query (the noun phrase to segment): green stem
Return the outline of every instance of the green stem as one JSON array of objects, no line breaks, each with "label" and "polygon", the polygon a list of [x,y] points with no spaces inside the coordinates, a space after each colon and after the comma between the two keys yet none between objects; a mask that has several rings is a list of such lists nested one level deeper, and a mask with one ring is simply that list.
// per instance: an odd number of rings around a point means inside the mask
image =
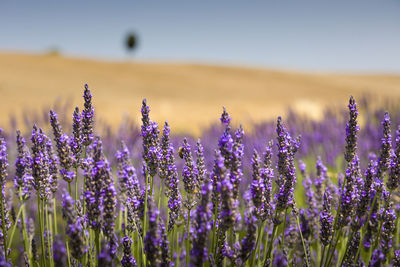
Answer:
[{"label": "green stem", "polygon": [[[332,242],[336,234],[337,228],[336,230],[337,224],[337,222],[341,207],[341,198],[339,198],[338,208],[336,212],[335,217],[333,228],[334,232],[332,236],[331,240],[328,246],[327,257],[328,260],[330,256],[330,252],[332,248]],[[341,192],[343,192],[345,184],[346,184],[346,180],[344,180],[342,185],[340,193]],[[332,253],[334,253],[334,248],[333,251]],[[322,260],[324,260],[323,258]]]},{"label": "green stem", "polygon": [[[188,213],[187,228],[187,232],[186,249],[186,266],[189,266],[190,258],[190,221],[191,209],[188,209]],[[190,194],[188,195],[190,196]],[[188,198],[190,199],[190,197]]]},{"label": "green stem", "polygon": [[[22,231],[24,242],[24,249],[27,254],[30,265],[33,263],[31,259],[31,251],[30,249],[29,238],[26,230],[25,217],[26,219],[25,210],[24,202],[21,197],[20,197],[21,204],[22,208],[21,221],[22,227]],[[21,188],[20,190],[20,196],[21,196]]]},{"label": "green stem", "polygon": [[144,207],[143,224],[143,234],[142,238],[144,239],[145,235],[146,235],[147,227],[147,222],[148,202],[148,173],[146,169],[145,178],[145,200]]},{"label": "green stem", "polygon": [[251,266],[254,266],[254,262],[257,257],[257,256],[259,253],[260,245],[262,241],[262,237],[265,226],[265,221],[263,221],[260,228],[259,226],[258,229],[258,233],[256,241],[256,245],[255,247],[256,249],[253,254],[251,260]]},{"label": "green stem", "polygon": [[[84,215],[86,211],[85,198],[86,184],[86,180],[84,175],[83,178],[83,196],[82,194],[83,199],[82,203],[83,209],[83,213]],[[84,151],[84,158],[86,158],[87,154],[87,147],[85,144]]]},{"label": "green stem", "polygon": [[[5,220],[4,203],[4,190],[1,190],[0,195],[1,209],[2,227],[3,237],[4,241],[4,245],[6,248],[7,236],[7,232]],[[9,252],[5,251],[5,259],[7,263],[8,261],[8,253]],[[1,185],[2,188],[5,186],[3,185],[5,184]]]},{"label": "green stem", "polygon": [[37,200],[38,214],[39,220],[40,232],[41,246],[42,254],[41,261],[43,266],[46,266],[45,254],[44,241],[44,225],[42,224],[43,218],[42,219],[43,211],[43,207],[41,199],[40,201],[40,196],[38,191],[37,193]]},{"label": "green stem", "polygon": [[9,241],[7,246],[6,244],[6,250],[4,251],[8,251],[8,250],[11,246],[13,239],[13,238],[17,224],[18,221],[20,216],[21,216],[22,210],[25,204],[23,203],[20,207],[18,212],[17,215],[16,219],[12,228],[11,233],[9,237]]},{"label": "green stem", "polygon": [[71,262],[69,248],[69,244],[67,243],[69,243],[67,239],[66,243],[67,257],[67,259],[68,267],[71,267]]},{"label": "green stem", "polygon": [[307,250],[305,244],[302,233],[300,226],[299,218],[297,215],[297,224],[301,239],[305,255],[307,267],[309,267],[309,262],[307,254]]},{"label": "green stem", "polygon": [[215,256],[216,248],[215,242],[216,232],[216,224],[218,217],[218,207],[215,202],[214,205],[214,220],[213,225],[212,242],[212,251]]},{"label": "green stem", "polygon": [[96,251],[97,259],[100,254],[100,237],[99,239],[100,234],[100,230],[96,229],[98,230],[95,230],[95,241]]},{"label": "green stem", "polygon": [[69,195],[72,196],[71,183],[72,182],[68,182],[68,187]]},{"label": "green stem", "polygon": [[[274,239],[276,232],[277,228],[277,224],[274,223],[272,233],[271,239],[268,246],[268,250],[266,254],[267,255],[264,261],[264,266],[266,265],[266,261],[271,258],[271,254],[273,245]],[[278,212],[276,209],[275,213],[274,218],[277,218]]]},{"label": "green stem", "polygon": [[[347,252],[350,244],[352,241],[354,233],[354,231],[351,231],[351,233],[349,239],[347,240],[345,249],[344,253],[341,258],[340,263],[339,267],[340,266],[343,266],[343,262],[345,258]],[[340,255],[339,258],[337,259],[340,259]]]},{"label": "green stem", "polygon": [[78,198],[78,167],[75,167],[75,182],[74,180],[75,184],[75,200],[74,198],[75,203],[77,202]]},{"label": "green stem", "polygon": [[319,266],[320,267],[322,267],[324,257],[325,253],[326,247],[324,244],[322,248],[321,246],[322,253],[321,260]]},{"label": "green stem", "polygon": [[57,210],[56,205],[56,199],[54,195],[53,200],[53,208],[54,224],[54,234],[57,235],[58,235],[57,219],[56,210]]},{"label": "green stem", "polygon": [[[334,243],[333,249],[333,253],[327,257],[327,259],[324,266],[331,266],[330,264],[333,258],[335,249],[337,245],[340,235],[341,237],[341,232],[343,231],[339,230],[338,235],[337,233],[336,239]],[[328,251],[329,253],[329,250]]]},{"label": "green stem", "polygon": [[50,233],[49,220],[47,204],[45,204],[45,210],[44,208],[46,221],[46,226],[47,232],[46,230],[47,238],[47,247],[49,256],[49,260],[50,266],[53,266],[52,261],[53,260],[52,253],[52,248],[51,250],[52,245],[50,237]]},{"label": "green stem", "polygon": [[284,246],[285,231],[287,218],[287,213],[288,209],[286,207],[285,211],[285,215],[283,225],[282,237],[281,248],[285,247]]},{"label": "green stem", "polygon": [[163,189],[164,183],[162,178],[160,181],[160,184],[161,182],[160,186],[158,198],[158,210],[159,212],[157,216],[157,220],[159,219],[160,213],[161,201],[163,197],[162,191],[163,193]]}]

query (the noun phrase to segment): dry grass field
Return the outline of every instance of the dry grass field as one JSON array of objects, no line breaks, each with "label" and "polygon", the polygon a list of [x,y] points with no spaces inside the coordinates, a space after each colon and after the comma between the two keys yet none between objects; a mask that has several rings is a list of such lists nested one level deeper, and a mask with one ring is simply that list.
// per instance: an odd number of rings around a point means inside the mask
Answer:
[{"label": "dry grass field", "polygon": [[367,93],[383,97],[400,97],[400,76],[395,75],[303,73],[247,68],[192,64],[123,62],[109,62],[69,58],[51,55],[29,55],[0,53],[0,80],[1,112],[0,125],[8,123],[10,113],[15,113],[17,117],[21,116],[20,110],[37,111],[39,107],[49,107],[57,101],[71,100],[82,105],[81,97],[84,83],[88,83],[93,93],[97,117],[113,125],[118,125],[126,114],[139,120],[141,99],[145,97],[152,109],[152,117],[160,123],[167,118],[174,130],[196,131],[218,119],[222,104],[226,106],[236,121],[247,123],[273,117],[284,113],[288,106],[317,118],[326,104],[338,103],[345,105],[350,94],[357,96]]}]

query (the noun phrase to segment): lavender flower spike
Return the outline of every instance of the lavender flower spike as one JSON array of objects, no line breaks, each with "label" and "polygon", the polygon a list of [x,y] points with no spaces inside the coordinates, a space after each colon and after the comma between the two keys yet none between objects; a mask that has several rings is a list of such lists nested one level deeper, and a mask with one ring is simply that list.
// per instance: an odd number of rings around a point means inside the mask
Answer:
[{"label": "lavender flower spike", "polygon": [[79,107],[76,107],[73,114],[73,132],[72,137],[70,140],[70,145],[72,153],[75,159],[75,169],[79,164],[79,159],[82,152],[82,117],[79,111]]},{"label": "lavender flower spike", "polygon": [[396,130],[395,149],[394,154],[391,162],[389,175],[388,179],[387,184],[388,189],[392,191],[399,187],[400,181],[400,125],[397,131]]},{"label": "lavender flower spike", "polygon": [[392,153],[392,146],[391,131],[390,126],[391,124],[389,115],[387,112],[384,114],[384,118],[382,122],[383,130],[383,136],[381,142],[381,148],[380,155],[378,160],[377,177],[380,181],[383,181],[383,176],[386,171],[390,166]]},{"label": "lavender flower spike", "polygon": [[0,178],[1,210],[0,221],[1,225],[0,234],[0,250],[5,253],[0,253],[1,258],[6,255],[2,255],[9,252],[7,250],[6,252],[7,234],[8,229],[10,226],[8,215],[8,211],[7,204],[5,197],[5,191],[4,193],[5,188],[7,173],[8,164],[7,153],[6,143],[3,137],[0,136]]},{"label": "lavender flower spike", "polygon": [[84,95],[83,94],[84,102],[84,109],[82,112],[82,135],[83,143],[86,147],[87,146],[91,144],[93,140],[93,133],[94,113],[94,109],[92,105],[92,96],[87,84],[85,84]]},{"label": "lavender flower spike", "polygon": [[42,129],[38,128],[34,125],[31,138],[32,144],[32,174],[34,181],[33,186],[37,191],[39,195],[41,200],[47,200],[49,196],[50,192],[50,181],[49,160],[47,152],[46,145],[47,138]]},{"label": "lavender flower spike", "polygon": [[319,236],[321,242],[324,246],[328,245],[332,237],[333,231],[333,217],[331,211],[331,200],[332,198],[329,190],[327,189],[324,194],[323,210],[320,213],[320,225],[321,227]]},{"label": "lavender flower spike", "polygon": [[74,258],[78,260],[84,256],[85,250],[83,235],[82,219],[75,213],[74,202],[70,195],[65,191],[63,198],[63,216],[67,223],[66,228],[66,234],[68,235],[69,239],[71,254]]},{"label": "lavender flower spike", "polygon": [[201,192],[201,201],[199,206],[197,207],[194,218],[195,218],[195,222],[193,240],[193,247],[191,251],[191,263],[195,266],[203,266],[204,261],[207,257],[207,247],[206,249],[208,234],[211,229],[211,225],[210,221],[211,217],[210,194],[212,190],[212,186],[210,182],[203,185]]},{"label": "lavender flower spike", "polygon": [[185,138],[181,149],[183,158],[185,162],[185,163],[182,174],[185,191],[189,194],[191,194],[195,193],[197,180],[197,170],[194,163],[192,155],[190,146],[186,138]]},{"label": "lavender flower spike", "polygon": [[143,157],[146,163],[149,174],[153,178],[157,172],[158,167],[161,156],[160,153],[159,141],[158,140],[159,131],[157,123],[151,121],[149,115],[150,109],[147,105],[146,99],[144,99],[141,111],[142,115],[141,135],[143,139]]},{"label": "lavender flower spike", "polygon": [[123,248],[124,255],[121,261],[122,266],[125,267],[135,267],[137,266],[136,261],[132,255],[131,248],[132,241],[128,236],[124,236],[122,240]]},{"label": "lavender flower spike", "polygon": [[21,198],[23,201],[29,199],[31,192],[32,188],[32,184],[33,178],[31,169],[32,159],[28,150],[26,147],[25,140],[22,136],[19,130],[17,132],[17,149],[18,153],[16,158],[15,165],[16,172],[15,173],[14,184],[16,191],[17,196]]},{"label": "lavender flower spike", "polygon": [[71,149],[69,143],[69,139],[67,135],[63,133],[60,125],[58,121],[57,115],[54,111],[50,111],[50,122],[53,129],[54,139],[56,143],[58,156],[59,158],[59,162],[61,166],[60,173],[65,181],[69,183],[72,182],[75,177],[75,172],[71,170],[74,165],[75,159],[72,154]]},{"label": "lavender flower spike", "polygon": [[355,156],[356,155],[357,143],[357,134],[360,129],[358,124],[357,117],[359,113],[358,112],[357,105],[355,100],[352,95],[349,101],[349,105],[348,105],[350,117],[346,129],[346,144],[347,142],[345,153],[345,158],[347,162],[351,162]]}]

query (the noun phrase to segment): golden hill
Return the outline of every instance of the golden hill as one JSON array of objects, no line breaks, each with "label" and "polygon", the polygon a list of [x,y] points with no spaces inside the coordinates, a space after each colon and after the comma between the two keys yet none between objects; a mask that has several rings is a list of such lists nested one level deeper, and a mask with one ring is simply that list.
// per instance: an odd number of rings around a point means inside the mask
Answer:
[{"label": "golden hill", "polygon": [[60,56],[42,55],[0,54],[0,79],[1,111],[0,126],[8,122],[8,114],[13,112],[19,116],[23,110],[38,110],[45,106],[50,106],[58,100],[69,99],[82,107],[82,95],[84,83],[88,83],[93,93],[97,117],[113,125],[118,125],[122,120],[124,114],[139,119],[142,98],[147,98],[152,111],[150,116],[160,123],[167,118],[174,130],[195,131],[204,126],[218,120],[222,106],[226,106],[236,122],[248,123],[249,121],[267,119],[282,114],[289,107],[316,117],[320,115],[321,108],[327,104],[338,103],[343,106],[347,105],[349,95],[361,96],[364,92],[384,97],[400,96],[400,76],[395,75],[302,73],[238,67],[169,63],[109,62],[69,58]]}]

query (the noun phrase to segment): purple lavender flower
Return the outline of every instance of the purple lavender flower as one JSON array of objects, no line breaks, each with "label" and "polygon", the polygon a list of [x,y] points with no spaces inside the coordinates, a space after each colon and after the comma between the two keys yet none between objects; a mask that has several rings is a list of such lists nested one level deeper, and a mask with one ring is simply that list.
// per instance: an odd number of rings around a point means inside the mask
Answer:
[{"label": "purple lavender flower", "polygon": [[360,175],[359,172],[359,160],[356,155],[353,161],[349,165],[346,171],[345,182],[344,190],[341,193],[341,207],[339,212],[338,221],[338,225],[341,227],[346,226],[349,222],[351,218],[355,213],[356,209],[355,208],[358,202],[358,196],[357,191],[356,182]]},{"label": "purple lavender flower", "polygon": [[372,267],[377,266],[384,266],[384,264],[386,260],[386,258],[382,251],[379,249],[375,249],[373,252],[372,257],[370,261],[368,266]]},{"label": "purple lavender flower", "polygon": [[121,142],[121,149],[117,152],[115,156],[117,160],[118,165],[117,167],[117,171],[119,190],[121,194],[121,199],[122,203],[125,203],[127,197],[139,199],[140,195],[140,187],[135,168],[131,162],[130,158],[130,154],[125,142]]},{"label": "purple lavender flower", "polygon": [[54,111],[50,111],[50,122],[53,129],[54,139],[56,143],[57,151],[59,159],[59,163],[61,167],[60,172],[64,180],[70,183],[75,177],[75,172],[71,171],[71,170],[74,165],[75,159],[73,156],[69,143],[69,139],[67,135],[63,133],[60,125],[58,121],[57,115]]},{"label": "purple lavender flower", "polygon": [[274,177],[274,171],[272,165],[272,151],[273,141],[269,142],[264,153],[263,165],[261,169],[261,177],[263,181],[264,187],[264,197],[265,201],[264,205],[265,207],[264,209],[267,214],[267,216],[270,216],[272,207],[271,205],[272,191],[272,180]]},{"label": "purple lavender flower", "polygon": [[142,115],[141,135],[143,139],[143,157],[146,163],[150,177],[154,177],[157,172],[158,167],[160,158],[161,157],[159,143],[158,139],[159,131],[157,123],[151,121],[149,117],[150,108],[147,106],[146,99],[144,99],[141,111]]},{"label": "purple lavender flower", "polygon": [[242,167],[242,163],[244,152],[244,147],[243,143],[244,131],[241,125],[240,126],[235,133],[234,140],[231,157],[230,162],[230,179],[233,185],[233,194],[236,201],[238,201],[239,191],[239,186],[241,182],[243,174]]},{"label": "purple lavender flower", "polygon": [[15,165],[16,172],[15,173],[14,184],[16,191],[17,196],[24,201],[29,199],[31,193],[33,180],[32,173],[31,169],[32,159],[28,150],[26,147],[25,140],[21,135],[20,131],[18,129],[17,134],[17,149],[18,153],[16,158]]},{"label": "purple lavender flower", "polygon": [[190,195],[194,193],[195,193],[197,181],[197,169],[194,163],[192,155],[190,146],[186,138],[185,137],[183,144],[181,148],[182,157],[183,157],[185,163],[183,169],[182,174],[185,191]]},{"label": "purple lavender flower", "polygon": [[224,106],[223,108],[223,112],[220,119],[221,123],[226,125],[227,127],[230,123],[231,119],[230,115],[226,112],[226,108]]},{"label": "purple lavender flower", "polygon": [[70,251],[71,255],[76,259],[82,258],[85,252],[85,248],[83,236],[82,218],[77,215],[74,208],[74,202],[70,195],[66,191],[63,196],[63,216],[67,223],[66,228],[66,233],[69,237]]},{"label": "purple lavender flower", "polygon": [[258,154],[256,150],[253,152],[252,163],[253,172],[252,177],[252,182],[250,186],[250,189],[252,202],[255,208],[254,212],[256,217],[263,222],[266,218],[265,219],[264,203],[266,202],[265,197],[265,187],[264,182],[261,176],[260,169],[261,168],[260,163],[260,159]]},{"label": "purple lavender flower", "polygon": [[161,260],[160,239],[159,231],[157,225],[158,210],[154,208],[150,197],[148,208],[149,226],[149,230],[148,230],[144,239],[144,248],[147,258],[149,262],[149,266],[158,266]]},{"label": "purple lavender flower", "polygon": [[50,176],[49,180],[50,184],[50,188],[53,194],[53,197],[55,197],[55,194],[58,188],[58,162],[59,164],[58,159],[55,154],[53,150],[52,142],[49,138],[45,138],[47,139],[46,144],[46,149],[49,161],[49,172]]},{"label": "purple lavender flower", "polygon": [[171,265],[169,247],[169,242],[167,236],[166,229],[165,231],[165,226],[163,222],[160,222],[160,233],[161,241],[160,239],[161,255],[161,267],[168,267]]},{"label": "purple lavender flower", "polygon": [[211,225],[210,221],[211,217],[210,196],[212,189],[211,183],[205,183],[202,188],[201,193],[201,200],[200,205],[196,208],[194,219],[195,219],[193,239],[193,247],[191,251],[191,263],[195,266],[203,266],[204,261],[207,257],[207,247],[206,249],[208,234],[211,229]]},{"label": "purple lavender flower", "polygon": [[47,154],[46,143],[47,138],[42,129],[38,128],[34,125],[31,138],[32,144],[32,175],[34,179],[33,187],[36,189],[39,195],[42,200],[47,200],[49,196],[50,190],[50,178],[49,163],[49,159]]},{"label": "purple lavender flower", "polygon": [[351,234],[351,240],[347,241],[350,242],[346,253],[344,256],[344,262],[343,260],[344,266],[352,266],[354,260],[356,256],[360,242],[360,232],[356,231],[352,236]]},{"label": "purple lavender flower", "polygon": [[[159,175],[162,181],[166,181],[169,177],[171,174],[170,169],[170,165],[174,163],[170,161],[174,158],[173,157],[174,150],[170,140],[170,128],[168,122],[166,121],[164,125],[163,132],[161,139],[161,157],[159,167]],[[168,187],[168,182],[167,185]]]},{"label": "purple lavender flower", "polygon": [[96,137],[91,147],[93,153],[92,157],[87,159],[83,161],[83,167],[85,179],[86,187],[85,195],[86,209],[86,219],[90,227],[95,230],[99,230],[101,225],[101,216],[103,195],[103,191],[105,180],[108,179],[109,173],[108,165],[106,165],[106,161],[104,156],[103,151],[102,143],[99,137]]},{"label": "purple lavender flower", "polygon": [[103,192],[103,233],[108,239],[112,239],[114,235],[115,225],[114,220],[115,222],[116,212],[116,206],[117,204],[115,186],[114,188],[114,183],[111,176],[108,177],[110,178],[105,181],[105,186]]},{"label": "purple lavender flower", "polygon": [[318,157],[316,164],[316,177],[314,183],[316,190],[316,200],[320,207],[322,206],[323,198],[323,185],[327,177],[327,169],[324,165],[320,157]]},{"label": "purple lavender flower", "polygon": [[83,143],[86,147],[87,146],[91,144],[93,140],[93,133],[94,113],[94,109],[92,105],[92,96],[87,84],[85,84],[84,95],[83,94],[84,102],[84,109],[82,112],[81,117],[82,123],[81,130]]},{"label": "purple lavender flower", "polygon": [[237,208],[237,203],[234,198],[233,195],[233,186],[229,178],[229,176],[225,175],[223,175],[221,181],[221,210],[219,216],[220,214],[220,223],[219,227],[227,230],[231,227],[232,227],[234,223],[238,213]]},{"label": "purple lavender flower", "polygon": [[276,133],[277,131],[278,151],[278,165],[279,179],[277,180],[278,188],[278,192],[275,197],[276,201],[276,207],[278,211],[285,210],[288,206],[292,204],[294,187],[296,183],[296,171],[294,163],[294,156],[298,149],[300,144],[300,139],[294,140],[286,130],[283,125],[281,121],[281,117],[278,117],[277,126]]},{"label": "purple lavender flower", "polygon": [[400,126],[396,132],[395,147],[395,149],[390,166],[390,170],[388,179],[387,184],[387,188],[392,191],[396,189],[399,185],[400,181]]},{"label": "purple lavender flower", "polygon": [[348,163],[352,161],[356,154],[357,144],[357,134],[360,129],[358,124],[357,117],[359,113],[358,114],[357,104],[353,96],[351,96],[349,102],[349,106],[348,104],[350,118],[347,124],[346,131],[346,143],[345,158]]},{"label": "purple lavender flower", "polygon": [[224,164],[223,158],[219,150],[215,150],[215,157],[214,166],[211,174],[211,178],[212,188],[213,186],[212,194],[213,210],[214,212],[219,210],[221,195],[221,183],[223,178],[226,174],[226,170]]},{"label": "purple lavender flower", "polygon": [[392,240],[396,230],[396,217],[395,210],[391,208],[391,204],[389,204],[389,206],[385,211],[383,214],[383,220],[381,238],[381,245],[382,253],[386,256],[389,252],[392,247]]},{"label": "purple lavender flower", "polygon": [[367,169],[365,172],[365,177],[363,187],[359,194],[360,199],[357,208],[357,217],[360,218],[364,216],[367,211],[370,204],[371,199],[371,195],[372,185],[374,181],[375,173],[376,175],[377,162],[373,159],[372,159],[369,164]]},{"label": "purple lavender flower", "polygon": [[79,159],[82,152],[82,117],[79,111],[79,107],[76,107],[73,114],[73,120],[72,129],[73,127],[72,133],[72,137],[70,140],[70,144],[69,144],[73,155],[75,159],[75,162],[74,167],[76,168],[79,164]]},{"label": "purple lavender flower", "polygon": [[333,231],[333,217],[331,211],[331,195],[329,190],[326,190],[323,197],[324,199],[322,212],[321,210],[320,215],[320,232],[319,237],[321,242],[324,246],[328,245],[332,237]]},{"label": "purple lavender flower", "polygon": [[256,225],[256,221],[251,212],[246,215],[245,217],[245,222],[247,227],[247,231],[246,235],[241,241],[241,247],[239,255],[239,259],[240,259],[242,263],[245,263],[250,256],[252,251],[254,250],[256,237],[256,229],[257,231]]},{"label": "purple lavender flower", "polygon": [[7,173],[8,164],[7,153],[6,143],[3,137],[0,136],[0,191],[1,197],[0,202],[1,200],[1,213],[0,217],[1,221],[0,238],[0,248],[3,252],[0,256],[6,255],[4,254],[9,252],[5,251],[7,238],[7,231],[10,226],[10,222],[8,217],[9,209],[8,209],[4,190],[5,190],[6,179],[8,174]]},{"label": "purple lavender flower", "polygon": [[383,181],[383,176],[386,171],[390,166],[391,157],[392,151],[392,143],[390,126],[391,124],[389,114],[386,112],[384,116],[384,120],[382,122],[383,129],[383,133],[380,155],[378,160],[378,164],[376,176],[379,180]]},{"label": "purple lavender flower", "polygon": [[201,143],[200,139],[198,139],[196,146],[196,158],[197,176],[197,183],[198,191],[200,192],[203,185],[207,176],[207,172],[205,164],[204,151],[204,149]]},{"label": "purple lavender flower", "polygon": [[125,267],[135,267],[137,266],[136,261],[132,255],[131,248],[132,241],[128,236],[124,236],[122,240],[123,248],[123,257],[121,261],[122,266]]},{"label": "purple lavender flower", "polygon": [[400,250],[395,250],[394,252],[393,267],[400,267]]}]

